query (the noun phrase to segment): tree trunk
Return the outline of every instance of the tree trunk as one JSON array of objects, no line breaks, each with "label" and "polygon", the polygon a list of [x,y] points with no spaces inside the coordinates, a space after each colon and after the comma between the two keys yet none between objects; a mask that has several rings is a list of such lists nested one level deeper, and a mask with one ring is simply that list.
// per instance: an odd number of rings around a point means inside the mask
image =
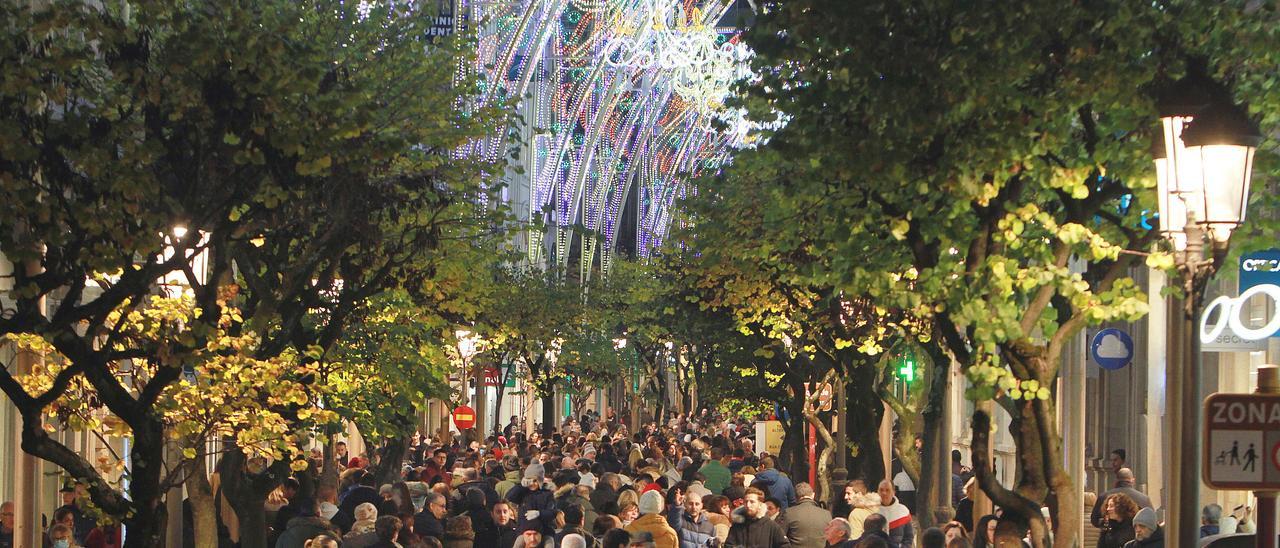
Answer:
[{"label": "tree trunk", "polygon": [[886,476],[879,437],[879,430],[884,413],[882,401],[879,396],[876,385],[876,368],[868,364],[854,367],[846,386],[848,405],[844,412],[847,412],[848,438],[853,450],[846,449],[849,475],[849,479],[863,479],[869,488],[873,488]]},{"label": "tree trunk", "polygon": [[798,391],[793,388],[793,396],[786,401],[785,405],[790,419],[784,422],[785,435],[778,464],[779,470],[786,470],[790,475],[793,482],[807,481],[809,469],[806,437],[807,423],[805,413],[805,402],[803,385]]},{"label": "tree trunk", "polygon": [[[1023,539],[1030,527],[1033,548],[1041,548],[1046,544],[1047,530],[1038,504],[1021,493],[1009,490],[999,484],[993,475],[992,464],[988,458],[988,447],[990,442],[991,418],[983,411],[975,410],[972,422],[973,434],[972,455],[976,477],[980,487],[1003,512],[995,534],[996,546],[1020,547]],[[1020,425],[1015,431],[1017,437],[1022,437],[1028,430],[1017,431],[1030,426]],[[1019,447],[1020,460],[1025,452]]]},{"label": "tree trunk", "polygon": [[401,465],[405,460],[409,447],[407,436],[402,436],[385,439],[378,450],[380,454],[379,463],[373,471],[377,479],[378,485],[391,484],[402,480],[401,473]]},{"label": "tree trunk", "polygon": [[280,485],[284,477],[289,475],[289,463],[282,461],[277,462],[261,473],[254,474],[246,470],[246,457],[239,449],[233,447],[226,454],[222,462],[223,468],[220,472],[222,480],[222,491],[239,518],[240,538],[240,548],[268,548],[267,541],[268,528],[264,505],[270,492]]},{"label": "tree trunk", "polygon": [[214,495],[207,471],[204,451],[199,451],[198,457],[190,461],[191,473],[186,485],[189,500],[191,505],[195,546],[204,547],[218,546],[218,526]]},{"label": "tree trunk", "polygon": [[125,548],[163,546],[167,509],[163,501],[164,490],[162,485],[164,441],[163,426],[159,421],[147,417],[142,424],[133,425],[134,444],[130,447],[131,463],[129,493],[135,507],[135,513],[124,520],[124,524],[129,532]]},{"label": "tree trunk", "polygon": [[[945,407],[947,393],[950,388],[950,358],[938,348],[925,346],[929,359],[929,367],[926,379],[925,405],[922,413],[923,455],[920,473],[923,480],[917,482],[917,505],[922,529],[943,524],[955,515],[951,503],[953,497],[950,466],[950,440],[947,435]],[[947,512],[950,516],[939,516]]]},{"label": "tree trunk", "polygon": [[324,461],[320,472],[319,483],[320,486],[327,486],[335,488],[335,493],[339,483],[339,473],[338,473],[334,447],[336,440],[331,432],[327,442],[323,444],[322,452]]},{"label": "tree trunk", "polygon": [[556,426],[556,398],[554,388],[547,388],[547,392],[542,397],[543,408],[542,406],[542,432],[543,436],[548,438],[554,433]]},{"label": "tree trunk", "polygon": [[834,452],[834,443],[830,430],[812,406],[806,406],[805,418],[808,424],[812,426],[821,441],[822,448],[816,462],[817,467],[816,478],[817,485],[813,486],[819,502],[826,502],[831,500],[832,495],[831,491],[830,478],[832,456]]}]

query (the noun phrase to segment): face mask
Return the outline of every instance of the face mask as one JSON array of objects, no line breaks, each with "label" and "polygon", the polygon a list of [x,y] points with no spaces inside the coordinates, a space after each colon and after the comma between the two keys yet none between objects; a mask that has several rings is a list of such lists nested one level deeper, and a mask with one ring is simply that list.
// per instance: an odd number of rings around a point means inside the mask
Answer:
[{"label": "face mask", "polygon": [[70,543],[69,539],[62,539],[53,541],[53,548],[70,548]]}]

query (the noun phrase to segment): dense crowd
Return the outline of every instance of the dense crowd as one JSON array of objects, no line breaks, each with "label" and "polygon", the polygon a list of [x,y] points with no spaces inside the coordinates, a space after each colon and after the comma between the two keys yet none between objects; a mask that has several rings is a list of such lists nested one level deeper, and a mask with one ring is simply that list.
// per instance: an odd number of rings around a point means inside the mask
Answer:
[{"label": "dense crowd", "polygon": [[[723,419],[705,411],[695,416],[680,415],[663,425],[651,424],[632,434],[614,419],[590,413],[564,423],[549,436],[525,435],[516,416],[501,432],[481,441],[415,439],[397,482],[379,485],[366,456],[349,456],[339,444],[337,460],[343,469],[337,489],[317,488],[315,497],[299,495],[299,483],[291,479],[277,492],[271,543],[278,548],[384,547],[509,548],[723,547],[912,548],[915,542],[911,512],[897,497],[893,483],[885,480],[869,493],[864,481],[849,481],[840,500],[829,509],[816,502],[814,488],[779,471],[774,455],[754,449],[751,423]],[[939,548],[946,542],[937,529]]]},{"label": "dense crowd", "polygon": [[[290,476],[267,500],[269,545],[278,548],[443,547],[447,548],[788,547],[809,548],[913,548],[918,540],[921,548],[987,548],[992,545],[1001,514],[974,516],[975,480],[957,451],[952,453],[953,510],[943,526],[918,532],[912,511],[915,487],[901,470],[872,489],[862,478],[846,478],[838,468],[830,480],[834,495],[829,504],[818,502],[813,486],[790,478],[767,451],[756,451],[752,422],[723,419],[705,411],[695,416],[680,415],[663,425],[652,423],[632,434],[615,418],[589,413],[566,422],[548,436],[525,434],[517,418],[482,442],[444,435],[431,439],[415,436],[398,474],[383,473],[376,454],[349,456],[345,442],[338,442],[331,468],[340,470],[337,485],[314,476]],[[1119,449],[1110,456],[1115,487],[1095,497],[1086,492],[1090,523],[1098,529],[1097,548],[1162,548],[1164,532],[1148,497],[1135,488],[1136,479]],[[119,527],[97,524],[78,508],[79,486],[68,485],[62,490],[63,501],[43,539],[46,548],[111,548],[121,544]],[[1248,517],[1225,516],[1218,505],[1206,506],[1201,537],[1253,529]],[[220,546],[239,546],[237,513],[218,492]],[[0,504],[0,548],[12,542],[12,504]],[[306,475],[325,468],[324,456],[316,452],[317,465]],[[193,546],[188,513],[187,546]],[[399,478],[387,484],[377,480],[389,475]]]}]

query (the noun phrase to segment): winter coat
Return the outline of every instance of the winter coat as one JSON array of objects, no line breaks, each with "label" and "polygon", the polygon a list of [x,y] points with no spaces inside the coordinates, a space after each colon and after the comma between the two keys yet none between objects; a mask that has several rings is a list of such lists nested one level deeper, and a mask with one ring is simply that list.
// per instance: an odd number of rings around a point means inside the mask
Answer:
[{"label": "winter coat", "polygon": [[1109,520],[1104,523],[1105,526],[1099,536],[1097,544],[1097,548],[1122,548],[1127,543],[1135,539],[1135,533],[1133,528],[1132,519],[1122,521],[1115,521]]},{"label": "winter coat", "polygon": [[428,487],[432,486],[436,483],[444,483],[451,486],[452,480],[452,473],[437,464],[435,460],[429,460],[423,469],[419,477],[420,481],[427,483]]},{"label": "winter coat", "polygon": [[343,531],[348,531],[355,522],[354,509],[360,504],[367,502],[378,507],[383,500],[375,488],[368,486],[360,485],[351,489],[341,501],[338,512],[332,520],[333,524]]},{"label": "winter coat", "polygon": [[655,548],[679,548],[679,538],[675,530],[671,528],[663,514],[656,513],[641,516],[624,528],[630,533],[648,532],[653,536]]},{"label": "winter coat", "polygon": [[303,548],[305,542],[320,534],[326,534],[336,537],[340,536],[333,524],[326,520],[317,516],[299,517],[291,519],[287,522],[287,526],[276,542],[275,548]]},{"label": "winter coat", "polygon": [[[554,535],[556,502],[552,491],[539,488],[535,490],[518,484],[506,493],[506,499],[517,506],[517,517],[518,521],[517,530],[524,530],[531,522],[537,522],[538,528],[544,536],[549,538]],[[531,521],[527,518],[529,511],[537,511],[538,515]]]},{"label": "winter coat", "polygon": [[[1103,528],[1105,520],[1102,510],[1107,498],[1115,494],[1125,494],[1134,502],[1138,509],[1150,507],[1154,508],[1151,503],[1150,498],[1145,494],[1129,486],[1126,485],[1113,488],[1102,493],[1097,499],[1090,515],[1090,523],[1097,528]],[[1206,535],[1201,534],[1201,538]]]},{"label": "winter coat", "polygon": [[1136,539],[1125,544],[1123,548],[1164,548],[1164,528],[1158,528],[1146,539],[1141,541]]},{"label": "winter coat", "polygon": [[816,505],[812,499],[804,499],[794,506],[787,509],[784,515],[785,531],[791,547],[801,548],[824,548],[825,544],[824,530],[832,519],[832,513]]},{"label": "winter coat", "polygon": [[617,506],[618,493],[606,484],[599,482],[591,494],[590,501],[594,509],[598,512],[603,512],[607,514],[615,514],[620,510]]},{"label": "winter coat", "polygon": [[555,493],[556,507],[561,510],[571,504],[579,506],[583,512],[584,516],[584,525],[591,526],[598,517],[597,511],[591,501],[577,494],[573,489],[577,486],[573,484],[567,484],[556,489]]},{"label": "winter coat", "polygon": [[889,541],[890,548],[910,548],[914,545],[915,537],[910,512],[902,502],[895,497],[892,504],[880,507],[878,513],[886,518]]},{"label": "winter coat", "polygon": [[467,530],[465,535],[456,535],[446,534],[442,543],[444,548],[474,548],[475,533]]},{"label": "winter coat", "polygon": [[789,546],[783,529],[773,520],[767,517],[753,518],[746,516],[744,512],[734,511],[732,518],[733,524],[730,529],[726,543],[727,547],[752,548],[783,548]]},{"label": "winter coat", "polygon": [[728,468],[718,461],[713,460],[706,462],[698,471],[705,477],[704,486],[715,495],[722,494],[723,490],[728,487],[732,478],[732,475]]},{"label": "winter coat", "polygon": [[379,540],[376,532],[371,531],[355,534],[349,533],[342,538],[342,548],[368,548],[376,544]]},{"label": "winter coat", "polygon": [[757,473],[752,485],[766,491],[769,496],[779,501],[781,510],[785,510],[797,502],[794,486],[791,480],[775,469],[770,468]]},{"label": "winter coat", "polygon": [[494,487],[488,482],[482,479],[463,483],[456,487],[457,496],[455,498],[455,503],[461,503],[466,501],[466,495],[468,491],[474,490],[478,491],[484,495],[484,499],[483,504],[485,508],[492,506],[500,497]]},{"label": "winter coat", "polygon": [[507,492],[513,487],[520,484],[522,473],[519,471],[510,471],[505,474],[505,479],[497,483],[495,487],[495,492],[501,497],[505,497]]},{"label": "winter coat", "polygon": [[687,513],[682,511],[678,523],[677,531],[679,536],[680,548],[705,548],[715,537],[715,528],[705,512],[695,521]]},{"label": "winter coat", "polygon": [[414,516],[413,524],[413,532],[420,537],[433,537],[439,540],[443,540],[444,536],[444,523],[432,513],[429,506]]}]

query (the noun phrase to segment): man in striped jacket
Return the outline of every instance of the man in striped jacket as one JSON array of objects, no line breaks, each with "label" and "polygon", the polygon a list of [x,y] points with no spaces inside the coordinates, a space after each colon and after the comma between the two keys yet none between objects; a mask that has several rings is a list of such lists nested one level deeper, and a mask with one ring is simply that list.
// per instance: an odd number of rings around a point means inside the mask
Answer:
[{"label": "man in striped jacket", "polygon": [[881,501],[881,506],[877,513],[885,517],[887,524],[887,530],[890,548],[911,548],[914,544],[914,533],[910,511],[905,505],[900,502],[896,496],[894,485],[888,480],[882,480],[879,485],[877,491]]}]

